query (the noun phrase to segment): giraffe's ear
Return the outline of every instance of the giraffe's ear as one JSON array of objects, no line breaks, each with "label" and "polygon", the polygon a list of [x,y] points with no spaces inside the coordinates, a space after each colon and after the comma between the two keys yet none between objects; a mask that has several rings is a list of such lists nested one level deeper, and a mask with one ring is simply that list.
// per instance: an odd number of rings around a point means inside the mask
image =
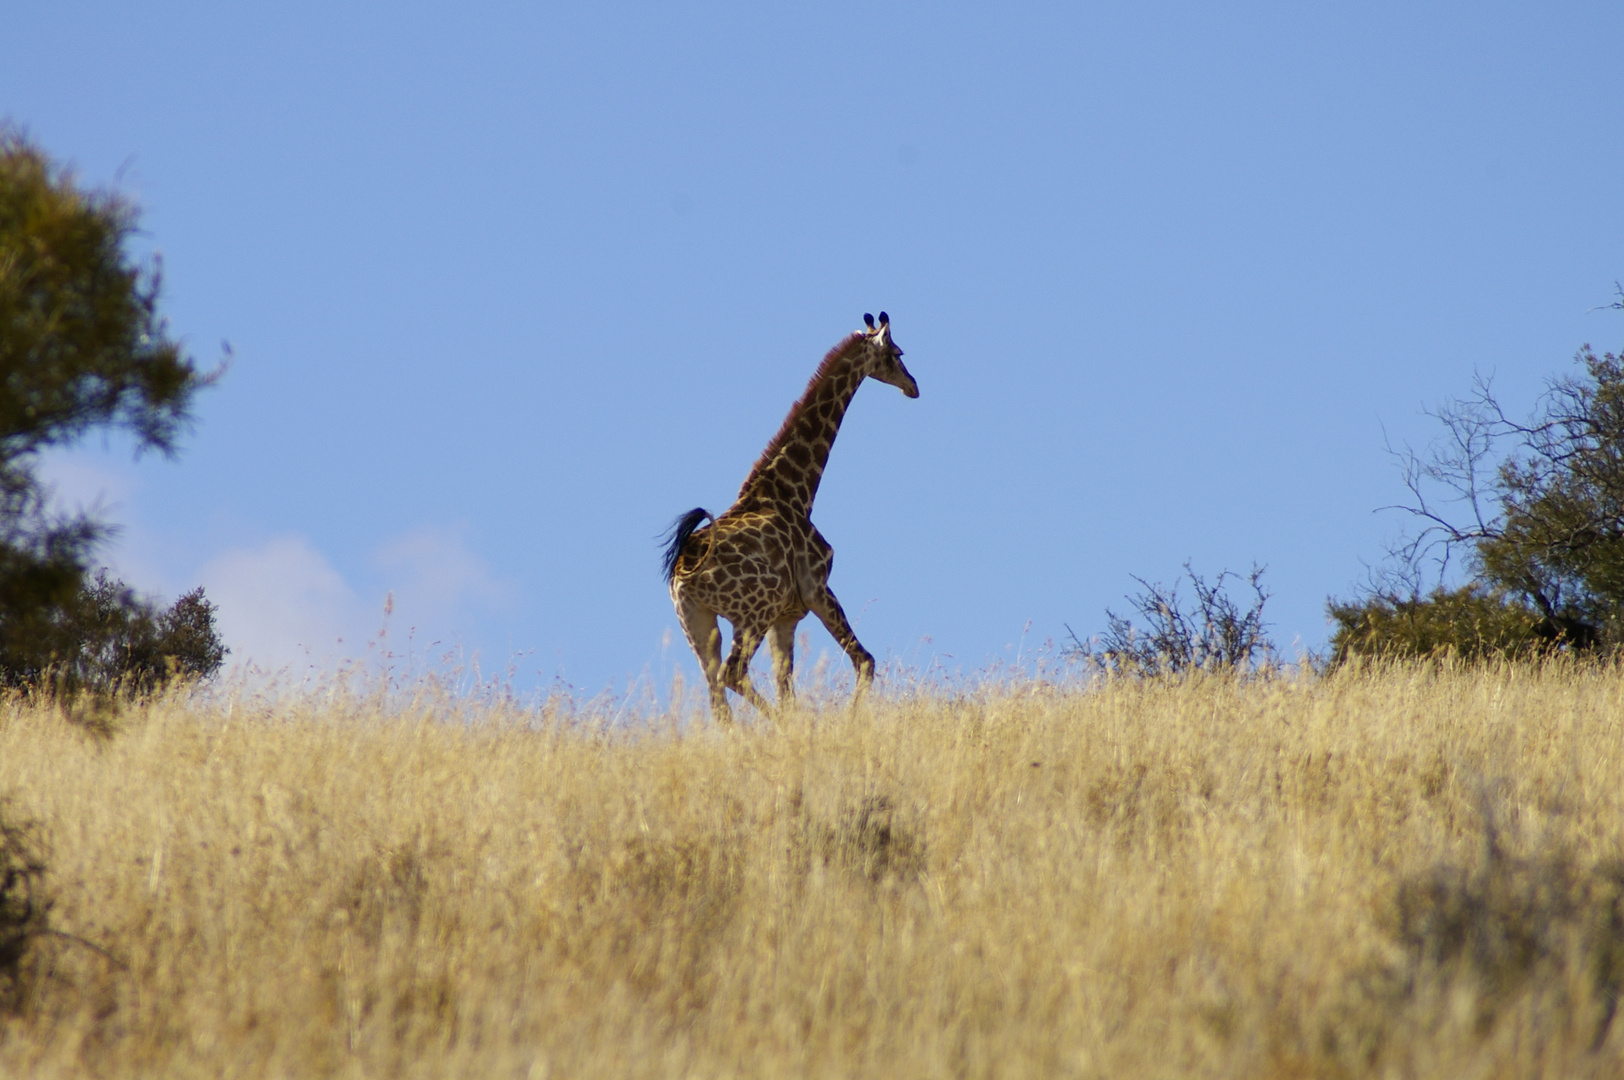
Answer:
[{"label": "giraffe's ear", "polygon": [[863,318],[866,325],[872,330],[875,326],[875,321],[873,315],[870,313],[864,313]]}]

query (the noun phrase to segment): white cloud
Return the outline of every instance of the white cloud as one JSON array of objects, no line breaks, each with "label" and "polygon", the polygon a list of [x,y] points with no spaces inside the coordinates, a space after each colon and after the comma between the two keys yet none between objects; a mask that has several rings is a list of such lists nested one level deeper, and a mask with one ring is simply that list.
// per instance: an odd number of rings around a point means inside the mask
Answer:
[{"label": "white cloud", "polygon": [[371,646],[399,647],[408,632],[420,647],[436,642],[449,645],[471,629],[469,607],[488,609],[503,606],[509,590],[493,576],[487,564],[466,546],[463,528],[423,526],[387,540],[375,550],[371,560],[376,573],[365,597],[304,536],[289,534],[275,537],[255,547],[231,549],[210,560],[197,575],[218,610],[220,627],[234,665],[251,663],[263,671],[301,675],[312,669],[330,671],[342,661],[365,659]]},{"label": "white cloud", "polygon": [[[197,538],[144,527],[137,514],[141,484],[135,465],[105,453],[70,448],[41,456],[38,473],[51,490],[50,507],[58,513],[87,512],[118,527],[95,559],[133,587],[165,602],[177,591],[201,584],[217,608],[220,634],[231,649],[229,667],[252,665],[264,673],[331,671],[340,664],[393,650],[470,645],[479,632],[482,614],[510,607],[513,591],[467,543],[467,526],[419,526],[385,540],[372,551],[367,573],[349,581],[307,537],[292,532],[214,552],[199,569]],[[385,609],[386,596],[392,597],[392,612]]]},{"label": "white cloud", "polygon": [[132,466],[117,467],[107,462],[106,458],[75,451],[55,451],[40,457],[36,474],[49,490],[48,504],[53,511],[67,513],[88,512],[100,517],[111,517],[121,510],[140,486]]},{"label": "white cloud", "polygon": [[86,449],[54,450],[40,456],[36,474],[47,489],[47,506],[51,512],[61,514],[85,514],[111,527],[106,540],[95,550],[91,563],[93,567],[105,566],[116,576],[143,593],[165,593],[170,585],[162,554],[163,544],[131,516],[131,505],[142,486],[134,464]]},{"label": "white cloud", "polygon": [[467,547],[464,527],[422,526],[387,541],[374,552],[373,563],[395,600],[395,625],[416,626],[435,635],[456,635],[466,620],[469,606],[485,609],[504,607],[511,588],[494,578],[487,564]]},{"label": "white cloud", "polygon": [[300,535],[282,535],[255,547],[231,549],[209,561],[198,574],[210,600],[218,606],[220,628],[234,664],[251,663],[271,673],[288,668],[299,674],[311,666],[326,668],[339,658],[362,656],[367,613],[357,594],[321,552]]}]

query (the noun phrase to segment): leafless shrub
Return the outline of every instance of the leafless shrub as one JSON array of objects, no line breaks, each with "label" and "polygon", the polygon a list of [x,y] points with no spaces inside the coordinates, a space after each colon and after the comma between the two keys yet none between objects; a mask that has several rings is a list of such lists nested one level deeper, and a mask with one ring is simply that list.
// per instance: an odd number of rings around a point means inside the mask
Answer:
[{"label": "leafless shrub", "polygon": [[[1269,594],[1260,582],[1265,569],[1255,565],[1247,576],[1223,570],[1209,583],[1185,562],[1185,572],[1195,596],[1194,608],[1186,608],[1179,594],[1180,580],[1169,586],[1135,577],[1144,591],[1126,598],[1142,620],[1141,624],[1107,609],[1107,631],[1085,642],[1072,633],[1065,655],[1099,664],[1109,670],[1145,674],[1177,674],[1192,671],[1250,672],[1273,663],[1277,652],[1268,635],[1262,613]],[[1248,601],[1238,601],[1226,591],[1226,580],[1244,582],[1254,596]]]}]

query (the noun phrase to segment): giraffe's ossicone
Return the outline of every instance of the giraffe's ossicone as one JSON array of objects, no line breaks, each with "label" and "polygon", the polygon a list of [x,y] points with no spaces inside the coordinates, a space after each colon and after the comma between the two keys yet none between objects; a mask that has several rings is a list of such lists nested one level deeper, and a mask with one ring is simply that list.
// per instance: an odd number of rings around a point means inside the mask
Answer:
[{"label": "giraffe's ossicone", "polygon": [[[780,705],[792,700],[794,629],[809,611],[817,616],[855,665],[858,696],[873,678],[874,659],[857,639],[828,583],[833,549],[810,522],[811,507],[843,416],[861,382],[870,377],[897,387],[909,398],[918,397],[918,386],[901,361],[902,351],[892,340],[888,316],[882,311],[877,320],[865,314],[866,330],[853,333],[829,351],[776,434],[748,474],[733,505],[717,518],[700,508],[686,513],[674,524],[664,563],[673,602],[689,643],[700,660],[708,684],[713,714],[722,721],[732,719],[726,691],[732,689],[765,713],[770,707],[749,681],[748,665],[764,639],[769,641]],[[721,658],[718,616],[732,625],[732,644],[725,662]]]}]

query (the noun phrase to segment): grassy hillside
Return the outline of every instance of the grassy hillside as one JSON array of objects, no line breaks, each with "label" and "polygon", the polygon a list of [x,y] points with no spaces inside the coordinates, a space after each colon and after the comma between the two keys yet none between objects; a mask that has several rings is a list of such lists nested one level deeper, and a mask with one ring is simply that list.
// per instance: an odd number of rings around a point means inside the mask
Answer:
[{"label": "grassy hillside", "polygon": [[730,731],[661,724],[610,733],[604,720],[425,702],[412,706],[346,698],[155,704],[100,741],[48,712],[15,705],[0,710],[0,808],[18,846],[42,845],[54,935],[36,936],[6,984],[10,1008],[0,1019],[0,1076],[688,1076],[1062,1077],[1617,1076],[1624,1072],[1624,1021],[1612,1017],[1624,975],[1624,676],[1613,670],[1520,668],[1480,674],[1412,669],[1243,685],[1216,679],[1063,692],[1037,685],[962,697],[933,695]]}]

